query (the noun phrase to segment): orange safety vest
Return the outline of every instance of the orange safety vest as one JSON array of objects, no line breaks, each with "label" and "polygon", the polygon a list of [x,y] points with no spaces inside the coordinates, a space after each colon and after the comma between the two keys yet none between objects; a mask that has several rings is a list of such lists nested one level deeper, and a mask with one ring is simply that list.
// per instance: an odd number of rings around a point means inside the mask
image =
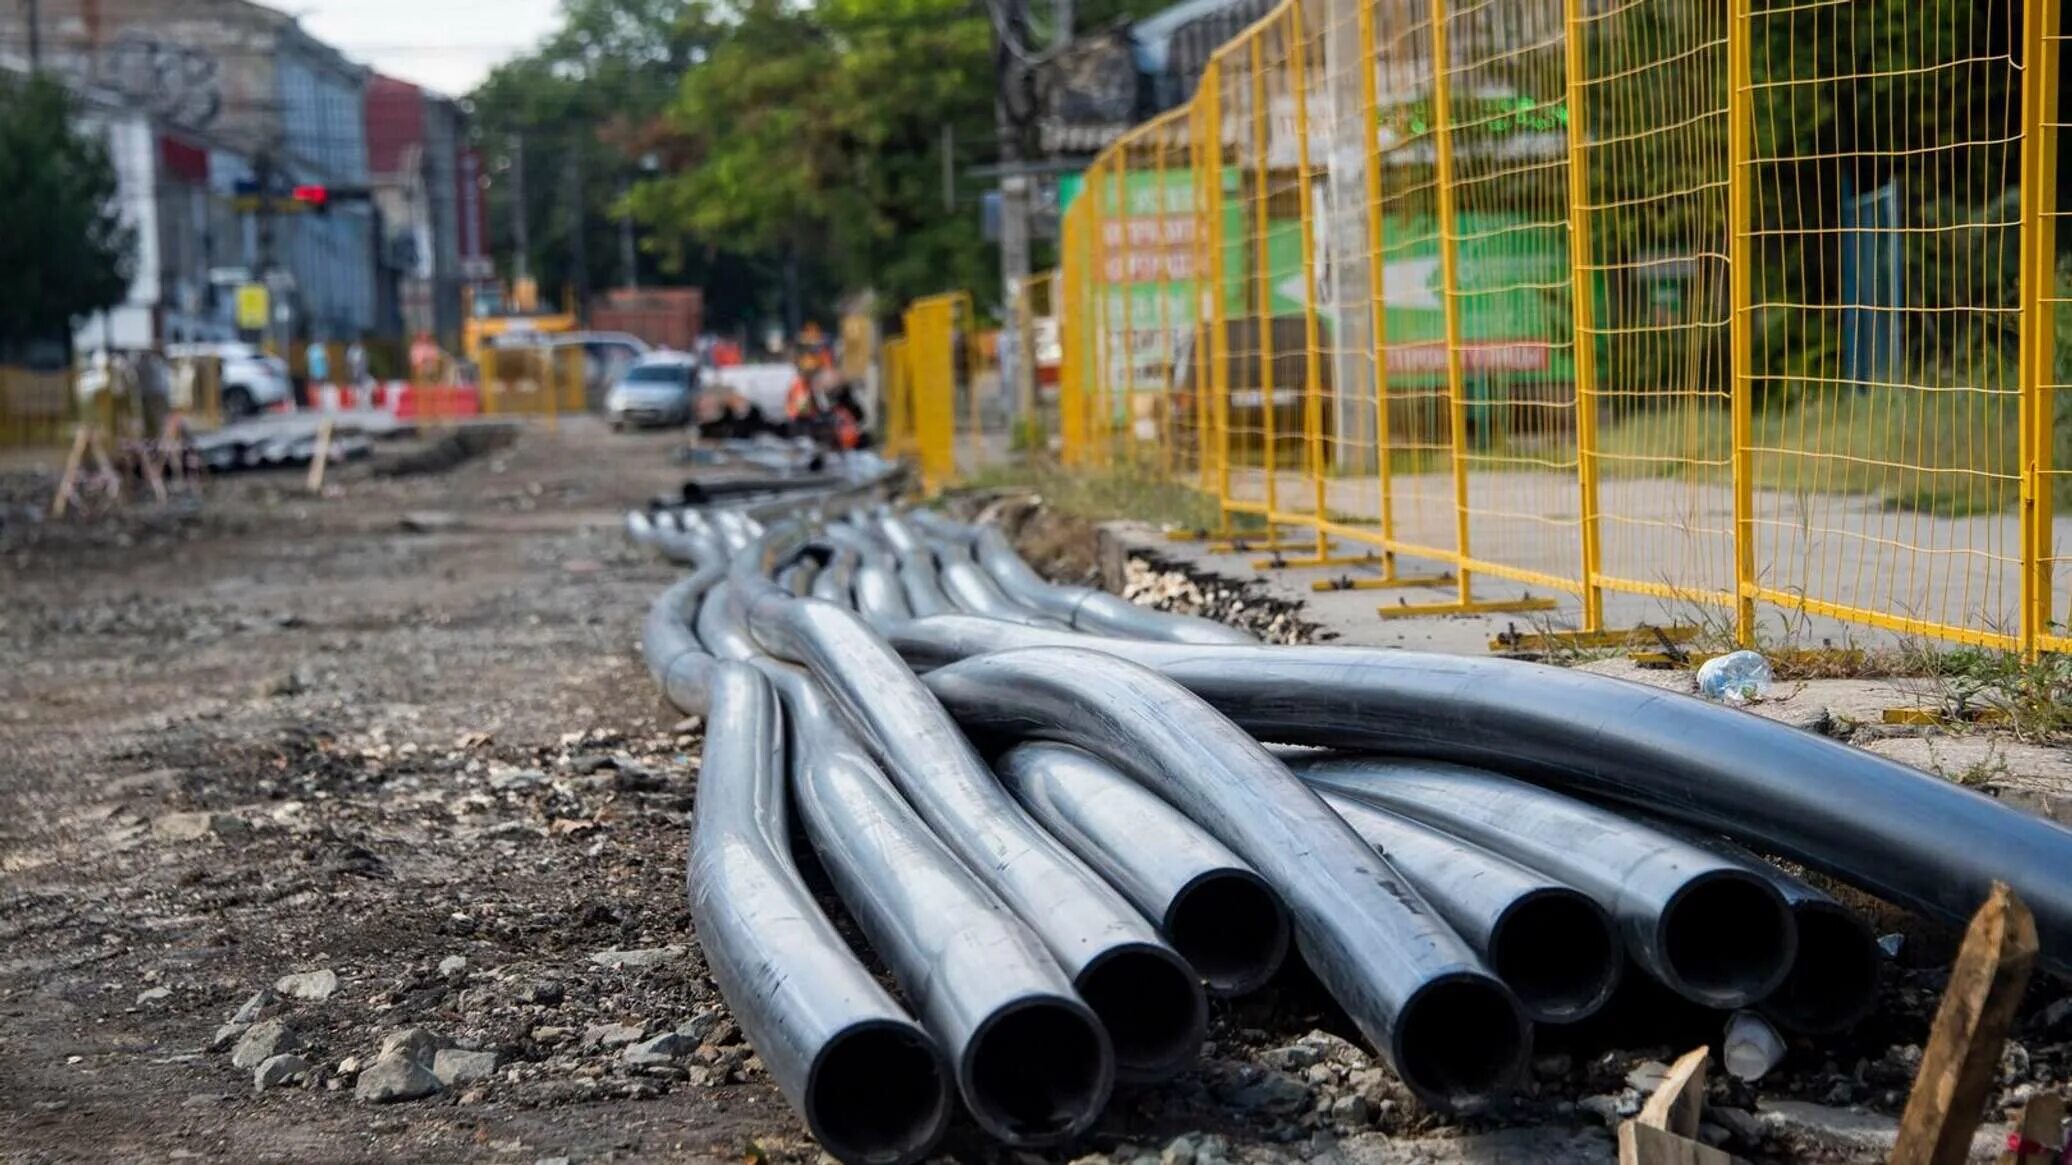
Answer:
[{"label": "orange safety vest", "polygon": [[810,386],[804,376],[798,376],[793,380],[787,392],[786,411],[788,419],[798,420],[811,411],[812,393]]}]

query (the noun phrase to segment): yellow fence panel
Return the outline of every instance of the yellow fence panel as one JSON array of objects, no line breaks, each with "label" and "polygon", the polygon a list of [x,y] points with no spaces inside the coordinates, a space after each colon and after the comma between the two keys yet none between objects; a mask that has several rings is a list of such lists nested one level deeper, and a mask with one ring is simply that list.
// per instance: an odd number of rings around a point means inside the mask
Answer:
[{"label": "yellow fence panel", "polygon": [[881,348],[883,388],[883,440],[885,455],[894,458],[916,457],[918,448],[913,426],[913,406],[908,354],[908,340],[901,336],[886,339]]},{"label": "yellow fence panel", "polygon": [[2068,240],[2066,189],[2058,183],[2068,118],[2072,118],[2072,104],[2064,95],[2067,30],[2061,26],[2062,8],[2045,3],[2025,6],[2024,59],[2023,123],[2030,131],[2022,176],[2023,190],[2037,193],[2023,198],[2025,257],[2023,274],[2028,363],[2024,381],[2031,386],[2025,462],[2035,466],[2025,523],[2024,627],[2030,648],[2072,652],[2072,571],[2065,562],[2072,549],[2072,522],[2060,525],[2059,510],[2072,514],[2072,416],[2060,410],[2072,410],[2072,257],[2060,250]]},{"label": "yellow fence panel", "polygon": [[1727,16],[1725,6],[1627,2],[1602,6],[1569,0],[1567,137],[1573,162],[1570,177],[1574,282],[1575,362],[1582,532],[1591,605],[1607,590],[1656,599],[1625,605],[1619,625],[1654,616],[1686,617],[1689,604],[1731,607],[1735,584],[1728,320]]},{"label": "yellow fence panel", "polygon": [[916,300],[904,313],[905,354],[914,455],[920,466],[924,488],[933,493],[952,483],[957,473],[956,453],[957,409],[959,388],[958,325],[966,300],[956,294]]},{"label": "yellow fence panel", "polygon": [[1750,0],[1743,22],[1748,152],[1731,179],[1748,194],[1736,228],[1746,236],[1747,298],[1734,306],[1746,334],[1736,372],[1749,414],[1736,450],[1750,560],[1744,591],[1793,615],[1827,616],[1908,633],[1999,646],[2018,644],[2021,545],[2020,300],[2014,273],[2020,269],[2021,73],[2009,49],[2020,42],[2020,4],[1994,0],[1971,9]]},{"label": "yellow fence panel", "polygon": [[[2072,382],[2072,267],[2058,257],[2063,16],[2053,4],[1919,5],[1788,0],[1288,0],[1215,52],[1189,102],[1127,133],[1093,162],[1065,222],[1059,277],[1059,450],[1068,466],[1130,459],[1215,496],[1225,538],[1262,527],[1284,564],[1377,563],[1365,586],[1432,582],[1397,574],[1399,556],[1453,568],[1456,602],[1402,605],[1406,612],[1541,609],[1550,593],[1584,630],[1728,610],[1738,635],[1848,636],[1852,627],[2020,649],[2072,647],[2072,571],[2059,569],[2058,497],[2072,497],[2072,424],[2059,424],[2059,389]],[[1478,574],[1544,600],[1477,598]]]}]

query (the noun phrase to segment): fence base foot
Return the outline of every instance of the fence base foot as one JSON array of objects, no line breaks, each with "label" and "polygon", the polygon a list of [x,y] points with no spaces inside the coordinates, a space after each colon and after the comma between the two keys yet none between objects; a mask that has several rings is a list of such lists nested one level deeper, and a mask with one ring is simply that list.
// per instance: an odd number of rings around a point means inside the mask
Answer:
[{"label": "fence base foot", "polygon": [[1446,603],[1416,604],[1401,603],[1393,606],[1382,606],[1377,609],[1377,616],[1383,618],[1414,618],[1440,616],[1515,613],[1556,609],[1559,605],[1556,599],[1528,597],[1514,600],[1472,600]]},{"label": "fence base foot", "polygon": [[1332,566],[1365,566],[1381,569],[1386,561],[1384,555],[1370,552],[1357,555],[1312,554],[1294,557],[1278,555],[1257,559],[1252,564],[1254,570]]},{"label": "fence base foot", "polygon": [[1588,631],[1563,631],[1540,633],[1512,633],[1494,637],[1489,641],[1492,651],[1542,651],[1555,649],[1647,647],[1690,642],[1700,634],[1700,629],[1694,626],[1673,625],[1669,626],[1640,625],[1630,628],[1617,628]]},{"label": "fence base foot", "polygon": [[1391,577],[1343,577],[1313,581],[1310,588],[1315,592],[1326,592],[1352,590],[1378,590],[1417,587],[1450,586],[1458,582],[1456,577],[1451,571],[1428,575],[1402,575]]}]

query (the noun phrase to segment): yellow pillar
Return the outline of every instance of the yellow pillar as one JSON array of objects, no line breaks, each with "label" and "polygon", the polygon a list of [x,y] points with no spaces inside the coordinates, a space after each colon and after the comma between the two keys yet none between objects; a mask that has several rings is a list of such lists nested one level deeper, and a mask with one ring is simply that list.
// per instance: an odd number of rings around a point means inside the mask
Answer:
[{"label": "yellow pillar", "polygon": [[1456,556],[1459,602],[1464,605],[1472,603],[1470,544],[1467,407],[1465,398],[1458,268],[1453,145],[1451,129],[1450,78],[1451,59],[1445,0],[1429,0],[1433,118],[1437,176],[1436,198],[1439,224],[1440,266],[1447,369],[1456,534]]},{"label": "yellow pillar", "polygon": [[1586,162],[1587,132],[1584,81],[1587,68],[1582,0],[1565,0],[1566,82],[1570,224],[1569,257],[1573,314],[1572,362],[1575,384],[1575,421],[1580,499],[1581,568],[1583,631],[1594,632],[1603,628],[1603,592],[1598,582],[1602,569],[1597,446],[1599,402],[1597,376],[1592,234],[1589,213],[1589,175]]}]

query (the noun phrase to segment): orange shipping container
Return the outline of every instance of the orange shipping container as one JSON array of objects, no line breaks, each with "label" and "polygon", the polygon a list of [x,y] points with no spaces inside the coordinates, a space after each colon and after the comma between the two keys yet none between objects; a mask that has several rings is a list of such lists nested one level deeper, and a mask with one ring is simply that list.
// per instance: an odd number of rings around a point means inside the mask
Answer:
[{"label": "orange shipping container", "polygon": [[652,289],[613,289],[591,305],[589,326],[591,330],[629,333],[653,345],[683,351],[694,349],[702,328],[702,290],[697,288],[656,288]]}]

